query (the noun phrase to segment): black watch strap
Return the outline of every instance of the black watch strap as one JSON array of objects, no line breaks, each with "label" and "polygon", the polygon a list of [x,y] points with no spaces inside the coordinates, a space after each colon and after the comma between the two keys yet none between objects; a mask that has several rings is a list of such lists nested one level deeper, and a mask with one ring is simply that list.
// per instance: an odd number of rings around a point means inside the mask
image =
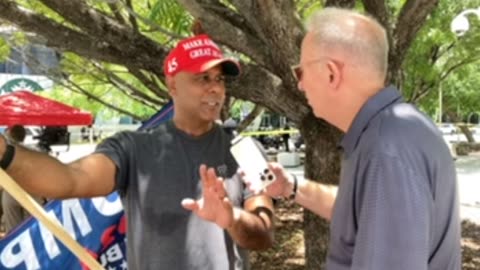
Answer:
[{"label": "black watch strap", "polygon": [[13,160],[15,153],[15,147],[11,144],[8,141],[4,136],[3,139],[5,143],[5,150],[3,155],[0,161],[0,168],[4,170],[6,170],[9,166]]},{"label": "black watch strap", "polygon": [[290,196],[290,199],[295,199],[297,193],[298,185],[298,180],[295,174],[290,174],[292,175],[294,180],[292,192]]}]

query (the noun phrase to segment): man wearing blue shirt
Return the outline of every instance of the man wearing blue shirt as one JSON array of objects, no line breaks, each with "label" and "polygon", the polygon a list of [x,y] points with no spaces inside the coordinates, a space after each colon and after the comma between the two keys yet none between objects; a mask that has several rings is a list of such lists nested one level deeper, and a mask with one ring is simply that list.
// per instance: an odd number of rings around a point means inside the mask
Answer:
[{"label": "man wearing blue shirt", "polygon": [[326,8],[313,16],[308,25],[308,31],[302,43],[300,64],[294,68],[300,90],[304,92],[315,115],[325,120],[345,132],[341,145],[343,149],[342,169],[338,188],[306,180],[299,181],[284,171],[279,164],[271,164],[278,179],[264,192],[273,197],[294,195],[296,202],[317,214],[331,221],[330,239],[326,270],[358,269],[379,270],[406,270],[461,269],[459,208],[455,167],[448,148],[435,124],[414,106],[404,102],[398,90],[392,86],[384,87],[388,64],[388,42],[384,28],[373,19],[353,11],[334,8]]}]

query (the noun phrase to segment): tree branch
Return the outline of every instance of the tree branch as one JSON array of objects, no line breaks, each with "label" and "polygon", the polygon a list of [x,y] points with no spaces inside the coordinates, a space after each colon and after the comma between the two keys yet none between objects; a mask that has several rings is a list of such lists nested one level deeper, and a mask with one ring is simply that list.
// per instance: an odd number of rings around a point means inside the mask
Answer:
[{"label": "tree branch", "polygon": [[151,102],[147,102],[139,93],[137,89],[133,88],[131,88],[131,85],[126,85],[124,81],[117,81],[118,78],[114,79],[113,77],[107,75],[107,79],[109,83],[110,83],[114,86],[119,90],[124,93],[130,98],[141,104],[146,107],[148,107],[154,110],[158,108],[160,106],[157,104],[152,104]]},{"label": "tree branch", "polygon": [[100,71],[107,76],[108,81],[121,89],[135,100],[145,105],[155,109],[167,102],[152,97],[146,94],[142,91],[131,84],[114,73],[107,69],[106,69],[98,63],[92,61],[92,64]]},{"label": "tree branch", "polygon": [[[133,28],[137,33],[139,30],[138,24],[135,16],[133,16],[130,12],[129,15],[129,20]],[[130,11],[134,12],[133,5],[131,0],[126,0],[126,5],[128,8],[128,10],[132,10]]]},{"label": "tree branch", "polygon": [[413,99],[414,102],[417,102],[424,97],[430,92],[433,87],[439,84],[443,81],[447,79],[449,75],[450,75],[456,70],[466,65],[471,64],[475,62],[480,61],[480,57],[475,57],[477,58],[472,58],[464,59],[446,69],[446,70],[442,72],[438,80],[435,81],[428,84],[423,84],[426,86],[421,90],[420,90],[416,96]]},{"label": "tree branch", "polygon": [[243,71],[240,77],[227,85],[227,90],[233,97],[245,100],[248,100],[254,103],[259,104],[275,112],[286,115],[293,121],[300,122],[300,120],[310,112],[310,108],[308,107],[305,99],[299,91],[287,91],[280,78],[257,65],[249,64],[243,66]]},{"label": "tree branch", "polygon": [[61,0],[40,0],[47,6],[61,15],[67,20],[86,32],[94,39],[99,39],[106,43],[111,47],[115,48],[120,54],[120,58],[126,58],[130,61],[134,61],[138,63],[144,62],[145,69],[152,71],[158,70],[162,70],[162,64],[155,61],[151,61],[151,59],[163,59],[167,53],[162,47],[159,47],[157,43],[129,27],[118,22],[90,7],[85,1],[79,0],[71,0],[67,1]]},{"label": "tree branch", "polygon": [[370,15],[375,17],[379,22],[381,24],[387,29],[391,30],[389,19],[389,17],[390,13],[385,4],[385,1],[379,0],[362,0],[365,9]]},{"label": "tree branch", "polygon": [[[455,42],[454,42],[449,45],[447,45],[445,50],[441,51],[441,46],[437,44],[433,44],[431,48],[430,49],[430,56],[428,60],[430,66],[435,66],[438,60],[446,53],[454,47]],[[419,80],[415,79],[413,86],[414,85],[418,86],[414,88],[410,96],[409,101],[412,101],[417,100],[418,95],[424,96],[425,87],[427,87],[427,92],[429,91],[428,88],[433,87],[432,83],[429,87],[426,82],[423,77],[418,79]]]},{"label": "tree branch", "polygon": [[391,12],[390,11],[386,5],[384,0],[364,0],[362,1],[366,11],[372,16],[376,18],[381,25],[386,29],[387,37],[390,45],[391,43],[392,45],[392,30],[391,21],[389,21],[389,17],[391,16]]},{"label": "tree branch", "polygon": [[128,13],[131,16],[149,26],[154,30],[166,35],[175,39],[183,39],[186,37],[170,31],[164,28],[157,24],[153,21],[147,18],[145,18],[137,13],[125,3],[121,2]]},{"label": "tree branch", "polygon": [[304,30],[301,23],[295,14],[295,6],[293,1],[285,1],[263,0],[261,1],[252,1],[254,4],[250,7],[262,36],[266,37],[267,46],[270,50],[271,60],[271,64],[267,67],[269,71],[273,73],[284,80],[284,83],[287,88],[296,89],[296,82],[291,75],[291,71],[290,66],[297,63],[299,58],[301,41],[304,35]]},{"label": "tree branch", "polygon": [[0,4],[0,17],[18,26],[27,32],[40,33],[44,36],[47,41],[46,44],[50,47],[56,48],[62,51],[69,50],[88,57],[115,63],[116,61],[111,52],[110,48],[102,43],[93,43],[88,36],[61,25],[43,16],[19,9],[13,1],[2,1]]},{"label": "tree branch", "polygon": [[62,16],[62,17],[87,33],[91,36],[97,37],[101,37],[110,43],[115,44],[125,42],[124,38],[133,31],[132,29],[114,20],[91,7],[83,0],[71,0],[67,1],[59,0],[39,0],[44,4]]},{"label": "tree branch", "polygon": [[411,95],[408,101],[414,103],[418,102],[420,96],[426,96],[426,95],[434,85],[434,83],[430,82],[429,86],[425,80],[421,80],[418,87],[414,87],[416,88],[413,90]]},{"label": "tree branch", "polygon": [[[267,38],[263,34],[262,27],[258,23],[258,19],[255,15],[255,13],[251,11],[254,10],[254,5],[255,5],[254,1],[234,0],[230,1],[240,15],[236,15],[243,19],[238,19],[239,24],[243,21],[246,21],[242,24],[247,28],[251,29],[252,35],[257,36],[264,44],[268,43]],[[235,21],[235,19],[231,19],[230,21]],[[239,27],[241,26],[235,24]],[[224,16],[227,17],[228,15]],[[230,16],[233,17],[234,15]]]},{"label": "tree branch", "polygon": [[237,132],[240,133],[248,127],[257,117],[259,115],[263,113],[264,109],[263,107],[257,104],[256,104],[252,110],[242,121],[238,126],[236,129]]},{"label": "tree branch", "polygon": [[326,0],[325,2],[325,6],[328,7],[333,6],[335,7],[350,8],[350,9],[354,7],[355,3],[355,0]]},{"label": "tree branch", "polygon": [[128,71],[134,76],[148,88],[159,97],[163,99],[168,99],[170,98],[168,93],[164,90],[159,87],[157,83],[146,76],[141,70],[133,68],[128,67]]},{"label": "tree branch", "polygon": [[407,51],[417,34],[419,30],[423,25],[429,14],[434,10],[437,5],[439,0],[407,0],[406,4],[402,7],[393,33],[393,42],[390,44],[392,49],[390,50],[389,61],[390,64],[389,69],[389,77],[392,78],[394,73],[399,71],[404,58]]},{"label": "tree branch", "polygon": [[[242,12],[244,10],[238,10],[236,11],[228,7],[222,3],[217,0],[210,0],[208,5],[205,5],[205,8],[211,12],[221,17],[230,23],[237,28],[242,29],[246,33],[250,34],[254,36],[260,34],[259,30],[254,28],[254,21],[251,21],[252,13],[250,9],[246,14]],[[239,1],[234,0],[230,2],[235,8],[235,3]],[[251,6],[247,1],[240,1],[246,5]],[[258,38],[265,42],[265,40],[260,37]]]},{"label": "tree branch", "polygon": [[437,60],[439,59],[448,52],[455,47],[456,41],[453,42],[446,46],[446,48],[442,51],[440,51],[441,47],[439,47],[439,50],[436,56],[437,56],[436,59]]},{"label": "tree branch", "polygon": [[[290,66],[297,63],[300,53],[299,49],[304,33],[303,25],[299,19],[295,16],[295,7],[293,1],[277,1],[269,0],[255,1],[233,0],[231,2],[242,16],[242,19],[247,21],[242,28],[247,34],[250,33],[263,43],[262,47],[248,47],[250,53],[253,49],[255,53],[263,55],[264,60],[258,64],[265,68],[278,77],[283,79],[283,86],[287,91],[296,92],[297,83],[291,74]],[[219,16],[226,20],[231,17],[228,12],[218,13],[219,10],[228,8],[221,6],[217,0],[201,0],[203,4],[198,6],[205,10],[204,14],[211,14]],[[245,52],[247,49],[239,49],[237,45],[233,45],[226,43],[235,49]],[[217,20],[214,28],[219,29]],[[247,53],[248,56],[252,56],[252,54]],[[253,46],[249,44],[246,46]]]},{"label": "tree branch", "polygon": [[61,25],[46,17],[20,8],[12,1],[4,0],[0,2],[0,17],[20,27],[25,31],[39,34],[43,36],[45,44],[49,47],[55,48],[61,51],[71,51],[87,58],[123,65],[127,64],[138,69],[143,69],[162,74],[163,67],[161,61],[151,61],[151,59],[162,59],[166,56],[167,52],[153,43],[149,42],[143,46],[135,47],[138,42],[133,42],[133,46],[128,40],[122,42],[123,46],[115,43],[115,47],[101,39],[94,39],[90,36]]},{"label": "tree branch", "polygon": [[443,72],[442,73],[440,76],[440,80],[438,81],[441,81],[447,78],[451,73],[459,68],[469,64],[471,64],[480,60],[480,57],[472,57],[474,58],[470,58],[464,59],[455,64],[451,66]]},{"label": "tree branch", "polygon": [[119,8],[117,3],[115,2],[107,2],[107,3],[115,18],[119,23],[124,24],[125,24],[125,21],[122,15],[119,11]]},{"label": "tree branch", "polygon": [[[96,68],[107,77],[107,81],[104,83],[109,83],[117,87],[118,90],[121,90],[131,98],[136,101],[152,109],[156,109],[159,106],[165,103],[160,101],[161,100],[156,100],[147,95],[112,72],[104,68],[98,63],[91,61],[92,65]],[[44,74],[53,80],[60,83],[62,78],[63,79],[69,78],[65,74],[65,73],[58,69],[51,69],[42,65],[33,55],[27,52],[18,52],[24,54],[27,65],[38,73]],[[101,77],[96,75],[96,73],[92,73],[86,70],[84,66],[76,65],[75,63],[69,62],[75,65],[83,74],[87,73],[91,73],[91,77],[92,75],[96,81],[104,81]],[[91,98],[91,95],[87,95],[87,97]],[[80,94],[84,93],[76,91]]]},{"label": "tree branch", "polygon": [[233,49],[242,53],[255,60],[259,65],[265,65],[270,62],[270,50],[257,36],[253,36],[244,32],[243,30],[236,27],[224,18],[213,12],[207,9],[212,6],[209,0],[178,0],[192,15],[201,21],[204,29],[217,41],[228,46]]},{"label": "tree branch", "polygon": [[[46,69],[44,66],[42,66],[34,56],[30,54],[26,54],[26,61],[28,66],[34,70],[42,73],[47,75],[51,80],[60,85],[76,93],[84,95],[88,98],[96,101],[120,113],[134,117],[136,119],[140,120],[140,117],[132,113],[115,106],[111,104],[92,94],[80,86],[69,79],[67,75],[59,70]],[[67,81],[68,83],[63,82]]]},{"label": "tree branch", "polygon": [[69,89],[73,89],[77,90],[77,92],[84,95],[88,98],[100,103],[101,104],[105,106],[122,114],[130,116],[135,119],[138,120],[143,120],[141,117],[123,109],[121,107],[115,106],[90,93],[88,90],[86,90],[71,80],[69,79],[64,79],[69,83],[66,83],[60,80],[56,80],[56,83],[60,84]]}]

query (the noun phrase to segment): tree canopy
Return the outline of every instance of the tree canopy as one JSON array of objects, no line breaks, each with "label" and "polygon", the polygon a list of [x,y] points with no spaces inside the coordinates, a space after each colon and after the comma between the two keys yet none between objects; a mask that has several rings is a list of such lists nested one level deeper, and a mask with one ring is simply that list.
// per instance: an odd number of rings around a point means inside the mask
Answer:
[{"label": "tree canopy", "polygon": [[[263,108],[284,115],[297,125],[306,141],[306,177],[332,183],[338,182],[339,162],[336,144],[340,134],[337,129],[314,117],[303,96],[297,89],[290,67],[298,62],[301,41],[305,33],[303,22],[313,11],[326,6],[338,6],[362,10],[374,17],[386,28],[390,45],[388,78],[387,82],[398,85],[407,99],[418,103],[426,111],[433,115],[438,99],[438,88],[441,83],[444,90],[446,111],[456,108],[478,110],[476,89],[478,85],[479,31],[472,30],[460,39],[449,31],[450,22],[462,9],[478,7],[478,0],[453,1],[441,0],[327,0],[323,1],[303,0],[261,0],[255,1],[233,0],[37,0],[0,0],[0,23],[4,26],[14,26],[15,30],[0,41],[0,57],[5,57],[13,47],[29,42],[36,42],[58,50],[62,56],[60,68],[44,70],[62,88],[88,97],[88,103],[96,102],[138,119],[145,119],[169,99],[164,83],[162,63],[169,50],[179,39],[191,35],[190,26],[194,20],[200,21],[205,31],[231,55],[238,57],[242,62],[242,76],[228,85],[228,95],[233,99],[246,100],[256,104],[252,111],[256,115]],[[305,233],[307,269],[318,269],[323,263],[328,226],[311,213],[305,212]],[[478,28],[478,20],[471,18],[472,28]]]}]

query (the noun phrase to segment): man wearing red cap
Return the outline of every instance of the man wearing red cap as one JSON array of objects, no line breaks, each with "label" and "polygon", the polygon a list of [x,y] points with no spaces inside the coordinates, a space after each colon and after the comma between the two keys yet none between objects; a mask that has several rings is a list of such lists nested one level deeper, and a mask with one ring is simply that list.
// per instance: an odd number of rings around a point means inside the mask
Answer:
[{"label": "man wearing red cap", "polygon": [[128,270],[168,269],[173,270],[212,269],[216,270],[235,269],[248,269],[248,262],[245,250],[239,247],[258,250],[272,246],[272,222],[273,208],[271,200],[263,195],[253,195],[246,190],[241,180],[236,176],[237,166],[229,150],[231,137],[215,124],[225,99],[225,76],[237,76],[240,72],[239,64],[233,60],[225,58],[215,43],[206,35],[200,35],[180,41],[165,60],[166,85],[174,102],[174,119],[151,130],[119,133],[101,143],[93,154],[66,165],[54,159],[18,146],[10,146],[4,138],[0,138],[0,165],[29,192],[51,198],[86,197],[106,195],[116,190],[121,194],[128,222]]}]

